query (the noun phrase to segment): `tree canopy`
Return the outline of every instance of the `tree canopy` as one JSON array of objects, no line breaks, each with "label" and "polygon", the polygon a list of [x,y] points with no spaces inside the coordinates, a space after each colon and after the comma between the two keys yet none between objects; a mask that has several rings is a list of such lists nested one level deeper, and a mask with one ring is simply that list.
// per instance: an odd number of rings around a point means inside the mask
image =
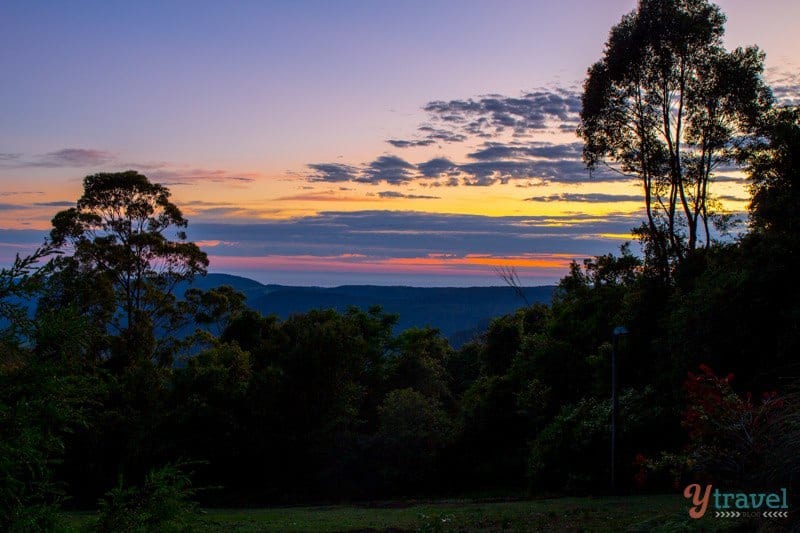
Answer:
[{"label": "tree canopy", "polygon": [[205,273],[208,265],[207,256],[194,243],[186,241],[185,229],[188,223],[177,206],[170,201],[170,191],[162,185],[151,183],[145,176],[133,171],[117,173],[100,173],[84,177],[84,190],[75,207],[57,213],[52,221],[49,243],[54,247],[71,253],[62,260],[62,267],[67,268],[72,263],[72,274],[89,276],[96,290],[104,286],[109,287],[119,312],[115,316],[114,326],[121,332],[127,346],[142,346],[155,326],[163,326],[169,321],[174,301],[172,291],[177,283]]},{"label": "tree canopy", "polygon": [[796,240],[800,226],[798,215],[800,204],[800,107],[775,109],[760,131],[761,135],[758,142],[744,151],[752,186],[752,199],[750,207],[751,222],[754,229],[762,233],[770,233],[782,239]]},{"label": "tree canopy", "polygon": [[642,233],[648,252],[664,276],[668,276],[670,261],[680,261],[702,244],[708,247],[712,238],[709,222],[713,213],[713,198],[709,187],[717,169],[732,161],[736,148],[757,125],[772,102],[771,92],[762,80],[764,54],[757,47],[739,48],[729,53],[722,45],[725,18],[718,7],[703,0],[641,0],[637,10],[627,15],[611,30],[602,59],[590,67],[584,86],[579,134],[585,142],[583,156],[589,169],[604,164],[619,172],[635,177],[642,183],[647,219]]}]

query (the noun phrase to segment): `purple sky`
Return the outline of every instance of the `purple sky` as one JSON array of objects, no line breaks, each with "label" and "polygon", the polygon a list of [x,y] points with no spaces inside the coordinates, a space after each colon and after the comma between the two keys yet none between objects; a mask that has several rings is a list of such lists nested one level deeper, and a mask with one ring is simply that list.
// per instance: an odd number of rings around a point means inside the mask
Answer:
[{"label": "purple sky", "polygon": [[[600,58],[609,29],[636,5],[631,1],[460,1],[38,2],[6,0],[0,7],[0,103],[0,263],[40,242],[53,214],[80,197],[83,175],[134,168],[169,186],[190,220],[190,239],[199,240],[212,258],[212,270],[245,274],[265,282],[331,285],[353,282],[426,285],[497,285],[492,265],[515,265],[527,283],[550,283],[562,276],[570,259],[617,250],[641,215],[637,185],[605,177],[591,179],[581,168],[573,130],[578,92],[588,66]],[[757,44],[767,52],[768,81],[796,96],[800,58],[800,2],[721,1],[728,18],[726,46]],[[442,128],[447,114],[471,102],[473,118],[488,120],[482,132]],[[742,183],[725,183],[715,192],[729,211],[743,211],[747,193]],[[496,105],[516,123],[498,129]],[[524,138],[525,155],[507,148]],[[455,183],[446,176],[469,176]]]}]

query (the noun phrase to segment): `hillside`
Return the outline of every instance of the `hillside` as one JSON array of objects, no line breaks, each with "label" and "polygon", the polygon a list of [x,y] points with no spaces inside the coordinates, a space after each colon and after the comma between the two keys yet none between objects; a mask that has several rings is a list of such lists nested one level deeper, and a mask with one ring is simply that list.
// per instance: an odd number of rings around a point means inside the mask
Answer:
[{"label": "hillside", "polygon": [[[399,286],[381,286],[355,285],[330,288],[263,285],[251,279],[224,274],[210,274],[205,277],[196,279],[193,286],[206,289],[225,284],[230,285],[246,294],[248,305],[264,314],[275,314],[283,318],[315,308],[331,308],[341,311],[352,305],[364,309],[379,304],[386,312],[399,314],[398,330],[416,326],[429,326],[437,328],[457,347],[467,341],[475,334],[483,330],[492,318],[506,314],[524,305],[518,296],[509,287],[427,288]],[[525,295],[530,303],[550,303],[554,286],[524,287]]]}]

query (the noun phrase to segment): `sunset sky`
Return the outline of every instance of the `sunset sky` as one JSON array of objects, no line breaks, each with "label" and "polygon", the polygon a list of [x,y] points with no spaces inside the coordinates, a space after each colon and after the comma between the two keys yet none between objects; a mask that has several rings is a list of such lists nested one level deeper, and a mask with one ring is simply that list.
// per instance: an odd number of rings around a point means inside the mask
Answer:
[{"label": "sunset sky", "polygon": [[[84,175],[134,169],[167,186],[190,221],[189,236],[211,256],[211,271],[245,275],[263,282],[299,285],[386,284],[465,286],[500,284],[494,266],[515,266],[526,285],[552,283],[564,274],[571,259],[616,251],[642,217],[639,185],[612,174],[587,174],[580,160],[581,146],[574,133],[585,69],[600,58],[610,28],[637,4],[630,0],[412,1],[88,2],[3,0],[0,15],[0,265],[41,243],[55,213],[76,202]],[[720,1],[727,18],[726,47],[758,44],[767,54],[767,79],[782,100],[799,102],[800,70],[800,1]],[[743,213],[747,204],[747,185],[731,172],[712,191],[726,210]]]}]

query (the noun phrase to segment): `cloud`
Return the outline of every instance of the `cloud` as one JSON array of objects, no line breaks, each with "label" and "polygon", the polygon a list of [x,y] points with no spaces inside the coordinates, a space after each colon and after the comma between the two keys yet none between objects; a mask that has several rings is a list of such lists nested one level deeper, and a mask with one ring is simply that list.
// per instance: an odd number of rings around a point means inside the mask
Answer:
[{"label": "cloud", "polygon": [[369,163],[354,181],[375,184],[383,182],[393,185],[398,185],[406,183],[412,180],[416,176],[412,172],[416,167],[398,156],[388,155],[390,156],[381,156]]},{"label": "cloud", "polygon": [[778,105],[783,106],[795,106],[800,105],[800,75],[795,71],[783,71],[776,69],[768,69],[767,76],[769,79],[772,91]]},{"label": "cloud", "polygon": [[419,164],[417,168],[421,175],[428,178],[435,178],[448,176],[458,172],[458,166],[447,158],[438,157]]},{"label": "cloud", "polygon": [[0,197],[7,196],[30,195],[42,195],[45,193],[42,191],[0,191]]},{"label": "cloud", "polygon": [[96,149],[74,148],[65,148],[41,155],[26,158],[20,153],[0,153],[0,164],[7,167],[18,168],[95,168],[116,162],[116,156],[109,152]]},{"label": "cloud", "polygon": [[193,241],[198,247],[203,248],[211,248],[221,246],[235,246],[239,243],[235,241],[206,240]]},{"label": "cloud", "polygon": [[576,123],[581,106],[580,94],[573,90],[561,88],[552,90],[539,90],[523,94],[520,98],[492,94],[475,99],[440,101],[434,101],[427,104],[422,108],[436,121],[449,126],[449,131],[466,135],[482,137],[493,137],[510,131],[514,136],[526,136],[535,131],[543,131],[555,124]]},{"label": "cloud", "polygon": [[198,215],[206,218],[225,217],[232,217],[237,216],[242,217],[255,214],[249,210],[236,206],[227,206],[223,205],[216,207],[200,208],[196,210]]},{"label": "cloud", "polygon": [[274,198],[274,201],[325,201],[338,202],[349,201],[353,202],[362,201],[368,201],[368,199],[360,196],[343,196],[332,190],[324,191],[310,192]]},{"label": "cloud", "polygon": [[36,161],[30,162],[25,166],[53,167],[55,168],[66,167],[74,167],[78,168],[97,167],[113,162],[116,159],[114,155],[106,151],[91,149],[67,148],[46,154]]},{"label": "cloud", "polygon": [[48,166],[87,167],[97,166],[106,164],[114,160],[115,156],[108,152],[102,150],[66,148],[58,151],[49,153],[45,156]]},{"label": "cloud", "polygon": [[309,181],[316,182],[342,182],[353,181],[357,178],[359,173],[357,168],[349,165],[334,163],[320,163],[316,164],[310,164],[306,166],[314,171],[308,178]]},{"label": "cloud", "polygon": [[422,108],[428,113],[429,122],[417,127],[419,136],[413,139],[391,139],[387,142],[398,148],[421,147],[442,142],[453,143],[471,140],[481,143],[466,155],[467,161],[459,162],[440,156],[415,164],[395,155],[383,155],[371,162],[356,166],[328,163],[308,165],[315,172],[308,176],[308,181],[379,183],[403,185],[416,180],[422,186],[438,187],[445,186],[489,186],[514,180],[525,180],[526,186],[550,183],[577,183],[589,181],[626,181],[634,178],[603,168],[596,169],[590,174],[582,160],[582,142],[548,142],[524,139],[532,134],[557,131],[562,125],[573,131],[577,124],[581,102],[579,93],[575,89],[558,88],[524,93],[519,97],[492,95],[469,99],[430,102]]},{"label": "cloud", "polygon": [[406,194],[395,191],[381,191],[376,194],[381,198],[386,198],[419,199],[440,199],[440,196],[421,195],[413,194]]},{"label": "cloud", "polygon": [[800,83],[788,85],[781,85],[772,87],[774,97],[776,98],[778,105],[785,106],[796,106],[800,105]]},{"label": "cloud", "polygon": [[11,210],[26,210],[39,207],[73,207],[76,205],[74,201],[50,201],[48,202],[35,202],[31,204],[22,204],[0,203],[0,210],[6,211]]},{"label": "cloud", "polygon": [[512,179],[522,179],[533,178],[537,180],[528,184],[541,185],[549,182],[558,183],[576,183],[592,181],[627,181],[634,178],[602,168],[594,170],[590,175],[581,158],[582,146],[581,142],[565,143],[537,142],[525,143],[514,141],[506,143],[493,141],[483,143],[482,147],[466,156],[476,161],[459,165],[458,169],[469,176],[464,184],[491,184],[497,182],[505,183]]},{"label": "cloud", "polygon": [[534,142],[526,147],[525,155],[541,158],[550,159],[555,159],[559,160],[564,159],[576,160],[582,158],[583,142],[578,142],[557,144],[548,142]]},{"label": "cloud", "polygon": [[510,158],[515,158],[527,155],[524,147],[515,143],[509,144],[490,142],[484,144],[480,149],[467,155],[469,158],[481,161],[495,161]]},{"label": "cloud", "polygon": [[535,158],[539,159],[562,160],[580,161],[583,148],[583,143],[578,142],[557,144],[548,142],[534,142],[526,144],[514,141],[509,143],[493,142],[484,143],[481,149],[466,155],[471,159],[475,159],[479,161],[494,161],[513,158],[519,159]]},{"label": "cloud", "polygon": [[742,202],[749,202],[751,199],[747,197],[738,196],[732,195],[718,195],[720,196],[716,196],[716,199],[729,201]]},{"label": "cloud", "polygon": [[535,163],[531,161],[498,160],[497,161],[470,163],[459,165],[459,169],[463,172],[467,173],[473,179],[491,179],[495,181],[507,182],[511,178],[525,178],[534,177],[536,172]]},{"label": "cloud", "polygon": [[614,214],[603,216],[586,215],[498,217],[425,213],[410,211],[357,211],[353,212],[324,212],[317,215],[249,224],[227,224],[196,221],[190,225],[190,238],[203,241],[238,242],[236,247],[217,246],[215,253],[225,255],[295,255],[334,256],[351,252],[371,257],[416,257],[430,253],[444,253],[462,257],[467,254],[514,255],[525,253],[552,252],[581,254],[585,257],[605,253],[616,247],[619,239],[602,237],[606,235],[629,234],[631,228],[640,224],[641,214]]},{"label": "cloud", "polygon": [[428,182],[429,186],[484,186],[524,179],[537,185],[548,183],[571,183],[611,181],[628,181],[635,178],[602,168],[589,172],[581,159],[582,144],[578,142],[560,144],[548,142],[537,142],[523,143],[519,141],[503,142],[485,142],[475,151],[466,155],[473,160],[465,163],[457,163],[445,157],[437,157],[415,165],[399,157],[392,155],[382,156],[368,164],[359,167],[347,166],[345,170],[339,169],[341,165],[332,163],[313,165],[326,170],[312,175],[308,180],[339,182],[347,180],[357,182],[374,184],[383,182],[393,185],[403,185],[415,180],[422,180],[422,186],[428,180],[443,179],[447,181]]},{"label": "cloud", "polygon": [[[528,91],[516,97],[492,94],[472,98],[432,101],[423,106],[428,119],[417,128],[417,135],[412,139],[392,138],[386,142],[397,148],[423,147],[444,143],[475,143],[462,162],[441,156],[418,163],[410,162],[393,155],[382,156],[369,163],[353,166],[330,163],[309,166],[316,172],[309,177],[309,181],[379,183],[402,185],[416,181],[418,185],[427,187],[488,186],[516,181],[515,186],[530,187],[551,183],[616,182],[634,181],[637,177],[599,166],[589,173],[582,159],[582,143],[574,140],[566,142],[544,142],[531,136],[565,132],[574,133],[579,123],[581,104],[581,91],[573,86]],[[800,103],[800,77],[795,73],[770,74],[776,80],[773,87],[779,103]],[[717,182],[743,182],[735,174],[740,168],[729,165],[716,170],[725,173],[714,178]],[[586,196],[571,200],[585,202],[614,201],[611,196],[600,201],[599,197]],[[567,201],[553,198],[548,201]]]},{"label": "cloud", "polygon": [[505,183],[512,179],[538,179],[546,182],[561,183],[577,183],[593,181],[627,181],[633,178],[606,171],[595,171],[591,174],[580,160],[558,160],[536,159],[513,160],[503,159],[505,160],[484,161],[462,164],[458,168],[473,180],[484,180]]},{"label": "cloud", "polygon": [[744,183],[749,180],[746,176],[742,175],[738,176],[730,175],[716,175],[712,177],[712,181],[718,183]]},{"label": "cloud", "polygon": [[66,148],[38,156],[26,158],[19,154],[0,154],[0,166],[15,168],[81,168],[97,170],[104,166],[106,171],[118,171],[132,169],[146,174],[150,180],[166,185],[190,185],[205,181],[238,185],[254,182],[261,174],[253,172],[235,172],[223,169],[190,168],[165,162],[149,163],[123,162],[110,152],[96,149]]},{"label": "cloud", "polygon": [[216,202],[200,200],[191,200],[182,202],[182,206],[232,206],[239,205],[234,203],[226,202]]},{"label": "cloud", "polygon": [[43,207],[73,207],[77,204],[73,201],[69,201],[63,200],[65,201],[60,201],[38,202],[33,204],[34,206]]},{"label": "cloud", "polygon": [[526,201],[551,202],[571,202],[594,203],[631,202],[641,202],[643,198],[639,195],[612,194],[596,193],[562,193],[543,196],[526,198]]},{"label": "cloud", "polygon": [[540,187],[547,186],[548,182],[541,180],[530,180],[526,181],[520,181],[515,183],[515,187],[520,188],[527,188]]},{"label": "cloud", "polygon": [[446,129],[439,129],[429,125],[423,125],[418,128],[418,131],[423,133],[426,139],[434,142],[439,141],[449,143],[457,143],[467,140],[467,135],[450,131]]},{"label": "cloud", "polygon": [[[370,210],[349,212],[332,211],[310,216],[236,224],[193,219],[188,229],[190,239],[213,251],[211,267],[217,271],[229,271],[244,261],[256,265],[262,271],[295,270],[301,257],[305,259],[303,264],[318,271],[347,269],[345,264],[333,264],[331,258],[345,258],[349,261],[362,261],[384,266],[397,273],[410,272],[418,265],[438,264],[445,258],[442,275],[454,275],[457,270],[446,265],[474,268],[477,275],[493,279],[492,264],[506,264],[513,257],[516,265],[539,272],[539,255],[561,255],[561,265],[553,275],[556,280],[566,273],[566,264],[570,258],[578,259],[607,253],[615,249],[641,221],[641,213],[600,215],[572,214],[557,216],[538,215],[493,217],[489,216],[429,213],[410,211]],[[42,241],[45,231],[0,229],[0,243],[11,243],[20,248]],[[231,210],[222,206],[214,210]]]},{"label": "cloud", "polygon": [[228,170],[220,169],[204,169],[200,168],[186,169],[175,168],[173,169],[156,169],[146,172],[150,180],[165,185],[191,185],[200,182],[212,182],[219,183],[240,184],[253,183],[259,175],[256,173],[235,173]]},{"label": "cloud", "polygon": [[386,141],[388,143],[395,147],[400,148],[417,147],[428,146],[436,142],[432,139],[408,140],[391,139]]}]

